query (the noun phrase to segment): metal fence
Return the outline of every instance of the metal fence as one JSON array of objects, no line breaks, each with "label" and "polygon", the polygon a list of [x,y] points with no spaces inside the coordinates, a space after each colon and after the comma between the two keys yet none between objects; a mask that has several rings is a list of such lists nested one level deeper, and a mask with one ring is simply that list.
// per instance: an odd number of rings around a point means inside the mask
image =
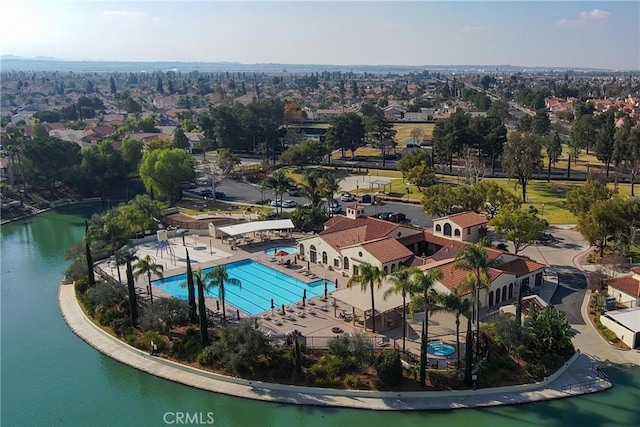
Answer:
[{"label": "metal fence", "polygon": [[596,374],[597,378],[582,381],[566,385],[561,388],[561,392],[566,393],[571,393],[577,391],[602,387],[611,386],[612,382],[611,381],[606,374],[602,371],[597,363],[593,363],[592,367],[592,371]]}]

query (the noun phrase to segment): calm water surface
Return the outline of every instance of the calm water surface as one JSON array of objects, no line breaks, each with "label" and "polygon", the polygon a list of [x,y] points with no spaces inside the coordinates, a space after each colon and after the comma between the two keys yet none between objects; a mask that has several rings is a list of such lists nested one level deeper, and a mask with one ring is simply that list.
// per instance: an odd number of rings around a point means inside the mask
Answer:
[{"label": "calm water surface", "polygon": [[163,419],[174,423],[174,412],[200,413],[203,422],[208,421],[207,413],[211,413],[215,426],[433,426],[640,426],[640,369],[608,369],[616,387],[607,392],[551,402],[488,409],[414,413],[389,413],[293,406],[258,402],[205,392],[159,379],[125,366],[102,355],[74,335],[64,323],[57,306],[57,289],[68,262],[64,258],[64,250],[80,241],[84,233],[83,222],[91,213],[91,208],[84,207],[63,211],[46,213],[23,222],[1,226],[1,422],[3,426],[165,426]]}]

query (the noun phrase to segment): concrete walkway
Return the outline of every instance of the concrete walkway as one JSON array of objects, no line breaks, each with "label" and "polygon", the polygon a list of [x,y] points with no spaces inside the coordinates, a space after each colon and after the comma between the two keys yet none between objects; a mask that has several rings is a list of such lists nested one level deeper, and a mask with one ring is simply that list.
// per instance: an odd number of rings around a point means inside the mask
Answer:
[{"label": "concrete walkway", "polygon": [[586,354],[578,353],[562,368],[546,381],[534,384],[488,389],[439,392],[385,392],[329,389],[274,384],[223,376],[158,358],[130,346],[105,332],[87,318],[77,301],[73,285],[64,284],[59,287],[59,306],[65,320],[74,333],[98,350],[108,356],[125,364],[159,377],[201,389],[234,396],[282,403],[382,410],[434,410],[506,405],[548,400],[601,391],[611,387],[611,383],[603,380],[592,370],[594,359]]}]

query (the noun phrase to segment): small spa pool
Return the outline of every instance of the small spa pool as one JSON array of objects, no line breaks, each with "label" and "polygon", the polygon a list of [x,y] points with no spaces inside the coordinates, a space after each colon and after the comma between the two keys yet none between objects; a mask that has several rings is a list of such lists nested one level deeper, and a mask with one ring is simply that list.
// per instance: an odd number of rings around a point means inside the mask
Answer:
[{"label": "small spa pool", "polygon": [[444,342],[434,341],[436,342],[431,342],[427,344],[427,352],[432,355],[437,356],[449,356],[455,352],[455,347],[449,344],[443,343]]},{"label": "small spa pool", "polygon": [[285,251],[287,256],[288,255],[293,255],[298,253],[298,249],[296,247],[292,246],[275,246],[269,248],[265,250],[264,251],[265,254],[270,256],[274,256],[279,253],[282,253],[278,256],[285,256]]}]

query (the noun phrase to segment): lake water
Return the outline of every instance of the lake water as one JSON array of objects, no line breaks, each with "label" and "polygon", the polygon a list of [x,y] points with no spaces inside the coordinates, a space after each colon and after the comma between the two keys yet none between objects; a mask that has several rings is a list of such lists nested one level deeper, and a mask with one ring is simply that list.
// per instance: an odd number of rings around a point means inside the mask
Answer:
[{"label": "lake water", "polygon": [[606,392],[549,402],[483,409],[412,413],[393,413],[297,406],[259,402],[201,391],[157,378],[121,364],[99,353],[72,333],[62,319],[57,304],[57,289],[67,264],[63,254],[65,249],[79,242],[84,234],[84,220],[93,212],[87,206],[63,211],[45,213],[22,222],[1,226],[1,420],[3,426],[141,426],[177,425],[177,417],[186,414],[205,425],[212,420],[214,426],[417,426],[571,426],[640,426],[640,369],[607,369],[615,387]]}]

